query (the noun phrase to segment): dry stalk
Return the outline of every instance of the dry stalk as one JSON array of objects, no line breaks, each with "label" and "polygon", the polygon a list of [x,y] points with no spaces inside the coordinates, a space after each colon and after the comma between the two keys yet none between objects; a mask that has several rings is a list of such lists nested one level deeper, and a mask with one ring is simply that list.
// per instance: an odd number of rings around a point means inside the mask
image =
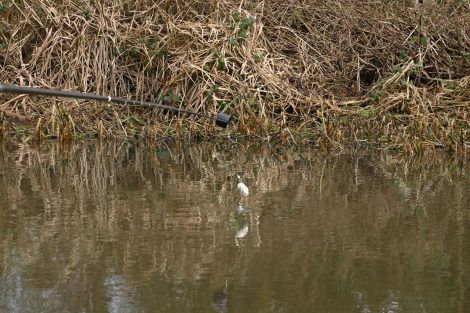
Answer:
[{"label": "dry stalk", "polygon": [[[468,1],[426,1],[420,5],[410,1],[288,1],[273,0],[257,2],[164,0],[156,4],[152,1],[101,1],[98,5],[87,2],[47,0],[41,1],[24,0],[13,4],[0,20],[0,81],[30,86],[43,86],[142,99],[211,114],[224,110],[237,117],[239,123],[234,131],[251,136],[265,137],[288,131],[289,142],[310,142],[325,141],[337,147],[350,140],[387,142],[391,145],[416,148],[409,140],[419,140],[426,146],[443,146],[455,151],[469,145],[470,22]],[[0,107],[6,118],[17,115],[35,124],[41,117],[45,122],[44,135],[70,139],[77,133],[104,136],[112,134],[125,137],[186,136],[211,136],[216,132],[213,127],[188,117],[180,117],[178,123],[166,112],[141,108],[109,107],[103,104],[57,100],[62,112],[56,110],[45,100],[2,96]]]}]

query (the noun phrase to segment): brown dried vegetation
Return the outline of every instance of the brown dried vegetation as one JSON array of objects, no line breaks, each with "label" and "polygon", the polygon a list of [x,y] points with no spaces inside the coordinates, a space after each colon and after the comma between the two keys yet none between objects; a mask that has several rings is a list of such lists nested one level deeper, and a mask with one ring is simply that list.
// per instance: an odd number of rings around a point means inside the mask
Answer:
[{"label": "brown dried vegetation", "polygon": [[[237,117],[237,123],[228,132],[298,144],[313,142],[341,147],[348,142],[373,142],[414,152],[439,146],[464,153],[470,142],[470,5],[468,0],[429,1],[301,1],[166,0],[160,1],[33,1],[3,1],[0,10],[0,81],[28,86],[38,86],[134,98],[168,104],[211,114],[224,110]],[[5,121],[0,127],[2,133],[24,133],[21,121],[34,125],[34,136],[69,138],[84,135],[142,137],[208,137],[221,132],[205,121],[174,115],[148,108],[120,107],[75,100],[30,98],[23,96],[2,96],[0,106]]]}]

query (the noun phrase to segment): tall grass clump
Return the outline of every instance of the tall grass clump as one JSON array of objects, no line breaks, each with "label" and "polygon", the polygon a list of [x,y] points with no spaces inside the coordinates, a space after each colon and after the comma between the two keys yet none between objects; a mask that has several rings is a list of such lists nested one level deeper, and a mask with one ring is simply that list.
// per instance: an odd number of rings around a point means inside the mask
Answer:
[{"label": "tall grass clump", "polygon": [[[430,1],[287,1],[183,0],[143,1],[103,1],[97,2],[64,0],[24,1],[2,1],[0,9],[0,81],[27,86],[39,86],[128,97],[157,102],[211,114],[224,110],[236,117],[237,123],[230,131],[259,138],[274,138],[284,142],[299,143],[313,142],[341,147],[348,142],[371,142],[412,151],[438,147],[464,152],[469,145],[470,47],[470,5],[468,0]],[[35,125],[42,117],[44,136],[72,137],[82,135],[141,137],[210,136],[216,133],[213,124],[148,108],[111,106],[83,101],[1,95],[0,107],[5,117],[4,133],[16,133],[26,125]]]}]

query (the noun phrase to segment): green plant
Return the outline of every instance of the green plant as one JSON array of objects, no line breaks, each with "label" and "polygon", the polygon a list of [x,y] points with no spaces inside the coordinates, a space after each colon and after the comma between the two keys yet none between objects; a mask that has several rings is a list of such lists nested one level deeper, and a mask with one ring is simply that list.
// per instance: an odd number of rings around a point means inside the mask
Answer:
[{"label": "green plant", "polygon": [[6,11],[11,8],[13,7],[13,3],[11,2],[0,2],[0,11]]},{"label": "green plant", "polygon": [[140,48],[136,47],[131,47],[133,48],[130,48],[127,52],[130,57],[134,58],[138,58],[140,56],[141,52]]},{"label": "green plant", "polygon": [[253,57],[254,61],[257,63],[263,62],[264,58],[263,56],[255,54]]},{"label": "green plant", "polygon": [[410,75],[416,76],[420,74],[423,70],[423,65],[420,61],[419,63],[414,64],[410,72],[412,74]]},{"label": "green plant", "polygon": [[172,90],[169,90],[163,97],[163,102],[172,103],[180,102],[181,101],[181,97],[178,97],[180,96],[174,94]]},{"label": "green plant", "polygon": [[360,115],[365,118],[369,118],[374,117],[377,113],[377,109],[373,106],[368,106],[359,111],[359,113]]},{"label": "green plant", "polygon": [[91,20],[92,16],[92,15],[91,11],[87,9],[88,10],[83,11],[83,17],[87,20]]},{"label": "green plant", "polygon": [[381,97],[381,92],[376,89],[375,89],[370,92],[370,99],[374,102],[376,103],[380,102],[382,95]]},{"label": "green plant", "polygon": [[222,57],[218,57],[217,62],[217,69],[221,71],[225,71],[226,69],[226,62],[224,58]]},{"label": "green plant", "polygon": [[249,32],[252,28],[255,22],[255,18],[251,17],[242,18],[240,13],[238,12],[237,12],[231,15],[234,22],[238,24],[237,26],[238,30],[235,37],[230,37],[229,41],[231,45],[237,45],[246,40],[248,37]]}]

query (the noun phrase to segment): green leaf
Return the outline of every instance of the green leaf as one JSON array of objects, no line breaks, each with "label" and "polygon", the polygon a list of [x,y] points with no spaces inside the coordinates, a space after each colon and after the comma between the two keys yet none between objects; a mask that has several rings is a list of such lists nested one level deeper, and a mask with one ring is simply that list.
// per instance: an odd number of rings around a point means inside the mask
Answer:
[{"label": "green leaf", "polygon": [[232,14],[232,18],[233,18],[235,22],[239,22],[241,20],[241,16],[239,12],[236,12]]},{"label": "green leaf", "polygon": [[372,92],[370,94],[371,99],[375,102],[379,102],[381,98],[381,93],[376,90],[372,90]]},{"label": "green leaf", "polygon": [[140,56],[140,49],[136,47],[132,47],[134,48],[129,49],[128,53],[130,57],[136,58]]},{"label": "green leaf", "polygon": [[244,40],[248,38],[248,31],[244,29],[241,29],[238,34],[239,39]]},{"label": "green leaf", "polygon": [[5,3],[1,2],[0,5],[0,11],[5,11],[9,9],[13,6],[13,3],[11,2],[7,2]]},{"label": "green leaf", "polygon": [[224,58],[220,57],[219,57],[217,61],[217,69],[221,71],[225,71],[226,69],[226,63]]},{"label": "green leaf", "polygon": [[164,103],[165,102],[169,102],[172,103],[181,101],[181,99],[180,97],[176,95],[170,90],[163,98]]},{"label": "green leaf", "polygon": [[164,57],[170,54],[169,53],[169,52],[166,47],[161,47],[156,53],[157,56],[160,57]]},{"label": "green leaf", "polygon": [[426,36],[420,36],[420,44],[423,45],[427,45],[429,40],[428,39]]},{"label": "green leaf", "polygon": [[124,54],[125,52],[126,51],[122,48],[119,47],[115,48],[113,55],[114,54],[115,56],[119,56]]},{"label": "green leaf", "polygon": [[83,13],[83,15],[86,20],[90,20],[92,16],[91,11],[89,10],[85,10]]},{"label": "green leaf", "polygon": [[251,27],[252,27],[255,22],[255,19],[253,17],[249,17],[240,21],[239,25],[240,27],[240,29],[245,29],[245,30]]},{"label": "green leaf", "polygon": [[254,55],[253,57],[255,62],[258,63],[262,62],[264,59],[264,57],[260,55]]},{"label": "green leaf", "polygon": [[229,42],[230,44],[234,46],[238,46],[238,39],[234,37],[230,37]]}]

